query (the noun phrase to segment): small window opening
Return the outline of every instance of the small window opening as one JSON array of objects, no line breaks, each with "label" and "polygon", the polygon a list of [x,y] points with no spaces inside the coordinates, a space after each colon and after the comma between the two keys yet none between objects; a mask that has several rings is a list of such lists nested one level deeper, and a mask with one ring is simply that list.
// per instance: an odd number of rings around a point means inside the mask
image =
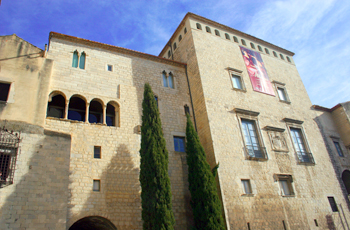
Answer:
[{"label": "small window opening", "polygon": [[9,92],[10,88],[10,84],[8,83],[0,83],[0,101],[2,101],[6,102],[8,99]]},{"label": "small window opening", "polygon": [[73,120],[81,121],[85,121],[86,105],[85,101],[82,99],[76,96],[74,96],[70,99],[69,104],[68,115],[68,119]]},{"label": "small window opening", "polygon": [[93,191],[100,191],[100,180],[93,180]]},{"label": "small window opening", "polygon": [[288,62],[291,62],[291,60],[287,55],[286,57]]},{"label": "small window opening", "polygon": [[238,38],[235,36],[233,36],[234,42],[238,43]]},{"label": "small window opening", "polygon": [[82,52],[80,57],[79,64],[79,68],[81,69],[85,69],[85,64],[86,56],[85,52]]},{"label": "small window opening", "polygon": [[184,107],[184,111],[187,116],[187,114],[190,115],[190,109],[188,105],[186,104]]},{"label": "small window opening", "polygon": [[288,101],[286,94],[285,89],[280,87],[277,87],[278,95],[281,101]]},{"label": "small window opening", "polygon": [[276,57],[278,57],[277,53],[274,51],[273,50],[273,55]]},{"label": "small window opening", "polygon": [[318,224],[317,219],[314,219],[315,226],[318,227]]},{"label": "small window opening", "polygon": [[164,87],[168,87],[168,78],[165,71],[164,70],[162,74],[163,80],[163,85]]},{"label": "small window opening", "polygon": [[171,51],[169,49],[168,53],[168,57],[169,59],[171,55]]},{"label": "small window opening", "polygon": [[211,33],[211,31],[210,27],[206,26],[206,32]]},{"label": "small window opening", "polygon": [[168,79],[168,83],[169,87],[174,89],[174,79],[172,73],[169,73]]},{"label": "small window opening", "polygon": [[243,179],[245,180],[241,180],[242,185],[244,193],[245,194],[252,194],[251,183],[250,185],[250,180],[249,180]]},{"label": "small window opening", "polygon": [[187,32],[187,28],[185,26],[184,30],[184,34],[188,33]]},{"label": "small window opening", "polygon": [[52,100],[48,102],[47,113],[47,117],[64,118],[65,112],[65,99],[62,95],[58,94],[58,95],[52,97],[51,99]]},{"label": "small window opening", "polygon": [[215,35],[220,36],[220,32],[219,31],[215,29]]},{"label": "small window opening", "polygon": [[173,48],[175,51],[177,47],[176,42],[173,44]]},{"label": "small window opening", "polygon": [[78,66],[78,51],[77,50],[73,52],[73,54],[72,67],[77,68]]},{"label": "small window opening", "polygon": [[107,70],[111,72],[113,71],[113,66],[108,64],[107,66]]},{"label": "small window opening", "polygon": [[158,96],[155,95],[154,97],[156,102],[157,107],[159,107],[158,100]]},{"label": "small window opening", "polygon": [[252,49],[255,49],[255,45],[252,43],[250,43]]},{"label": "small window opening", "polygon": [[103,109],[101,103],[95,100],[94,100],[90,102],[89,111],[89,119],[88,117],[89,123],[103,123]]},{"label": "small window opening", "polygon": [[259,44],[258,46],[258,50],[262,52],[263,52],[263,50],[261,46]]},{"label": "small window opening", "polygon": [[225,38],[228,40],[230,40],[230,38],[229,34],[225,33]]},{"label": "small window opening", "polygon": [[340,146],[339,142],[335,141],[333,141],[336,149],[338,153],[338,154],[340,157],[344,157],[342,150]]},{"label": "small window opening", "polygon": [[107,104],[106,113],[106,122],[107,126],[114,126],[118,127],[119,126],[118,123],[119,108],[118,106],[114,106],[110,103]]},{"label": "small window opening", "polygon": [[246,43],[244,39],[241,39],[242,45],[246,46]]},{"label": "small window opening", "polygon": [[284,57],[281,53],[280,56],[283,61],[284,59]]},{"label": "small window opening", "polygon": [[241,77],[237,75],[232,74],[231,76],[232,76],[231,80],[232,78],[233,87],[236,89],[243,89],[241,79]]},{"label": "small window opening", "polygon": [[99,159],[101,159],[101,146],[94,146],[94,158]]},{"label": "small window opening", "polygon": [[174,147],[175,151],[180,152],[185,152],[185,137],[180,137],[174,136]]},{"label": "small window opening", "polygon": [[179,41],[179,43],[182,39],[182,35],[180,35],[178,39]]},{"label": "small window opening", "polygon": [[201,24],[197,23],[196,24],[197,29],[203,30],[202,29]]},{"label": "small window opening", "polygon": [[338,212],[338,210],[336,202],[334,198],[335,197],[328,197],[328,200],[332,209],[333,212]]},{"label": "small window opening", "polygon": [[266,47],[265,50],[266,54],[270,54],[268,49]]}]

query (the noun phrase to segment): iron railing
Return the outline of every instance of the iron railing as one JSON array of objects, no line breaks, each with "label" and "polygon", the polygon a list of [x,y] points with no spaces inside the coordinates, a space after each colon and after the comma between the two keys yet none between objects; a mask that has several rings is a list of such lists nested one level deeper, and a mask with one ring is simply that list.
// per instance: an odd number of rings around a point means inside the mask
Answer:
[{"label": "iron railing", "polygon": [[264,147],[250,145],[246,145],[244,148],[244,152],[245,152],[247,158],[250,159],[265,160],[267,159],[267,155],[266,148]]},{"label": "iron railing", "polygon": [[13,182],[14,175],[18,149],[20,141],[20,135],[17,133],[10,132],[6,129],[4,128],[0,128],[0,188],[4,187],[4,186],[12,184]]},{"label": "iron railing", "polygon": [[297,151],[297,155],[299,163],[313,164],[315,163],[314,160],[312,153],[305,152],[299,151]]}]

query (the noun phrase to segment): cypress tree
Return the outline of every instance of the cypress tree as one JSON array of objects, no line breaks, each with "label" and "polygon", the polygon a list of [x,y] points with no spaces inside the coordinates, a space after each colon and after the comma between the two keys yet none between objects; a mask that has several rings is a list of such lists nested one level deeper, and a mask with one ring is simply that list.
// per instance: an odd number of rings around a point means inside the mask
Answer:
[{"label": "cypress tree", "polygon": [[141,147],[140,151],[141,157],[140,173],[142,208],[143,229],[148,230],[172,230],[175,223],[172,207],[170,181],[168,174],[168,153],[165,140],[163,136],[162,127],[157,104],[150,86],[147,82],[144,89],[144,97],[142,105],[143,111],[141,133]]},{"label": "cypress tree", "polygon": [[200,230],[225,230],[225,227],[221,210],[221,202],[218,195],[215,179],[216,170],[218,166],[215,167],[212,172],[208,163],[207,163],[204,149],[194,128],[190,118],[187,114],[186,140],[187,139],[186,147],[188,170],[189,189],[191,193],[191,205],[194,217],[195,229]]}]

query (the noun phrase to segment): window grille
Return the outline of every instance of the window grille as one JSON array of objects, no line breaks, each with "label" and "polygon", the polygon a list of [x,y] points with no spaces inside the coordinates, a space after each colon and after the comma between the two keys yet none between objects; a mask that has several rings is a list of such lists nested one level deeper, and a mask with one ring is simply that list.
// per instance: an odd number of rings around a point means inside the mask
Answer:
[{"label": "window grille", "polygon": [[20,140],[20,135],[17,133],[10,132],[6,129],[4,128],[0,128],[0,188],[4,187],[8,185],[13,184],[13,181],[17,156]]}]

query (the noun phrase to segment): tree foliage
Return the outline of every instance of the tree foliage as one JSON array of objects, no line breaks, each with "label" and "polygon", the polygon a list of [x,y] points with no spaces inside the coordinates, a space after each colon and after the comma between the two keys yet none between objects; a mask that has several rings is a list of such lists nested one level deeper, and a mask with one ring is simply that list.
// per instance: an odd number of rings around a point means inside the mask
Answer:
[{"label": "tree foliage", "polygon": [[174,216],[172,210],[171,191],[170,182],[168,174],[168,153],[165,140],[163,136],[162,127],[157,104],[156,102],[150,85],[146,82],[144,92],[144,97],[142,105],[143,110],[141,134],[141,147],[140,151],[141,157],[140,173],[142,208],[143,229],[148,230],[172,230],[175,223]]},{"label": "tree foliage", "polygon": [[207,163],[204,149],[201,144],[197,133],[194,128],[190,118],[187,114],[186,140],[187,139],[186,147],[188,170],[189,189],[191,193],[191,204],[194,217],[195,229],[200,230],[225,230],[225,227],[221,210],[221,202],[218,195],[215,179],[215,176],[218,165],[211,171],[209,164]]}]

